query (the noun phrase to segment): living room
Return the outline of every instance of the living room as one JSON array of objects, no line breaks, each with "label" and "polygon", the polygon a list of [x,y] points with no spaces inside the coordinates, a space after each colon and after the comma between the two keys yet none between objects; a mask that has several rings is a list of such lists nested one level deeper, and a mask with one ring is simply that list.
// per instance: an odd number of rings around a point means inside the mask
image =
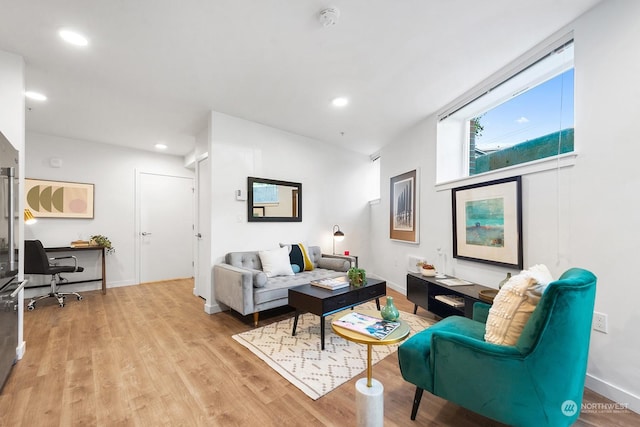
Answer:
[{"label": "living room", "polygon": [[[211,264],[217,264],[229,251],[276,247],[280,242],[304,241],[321,246],[325,252],[332,252],[332,226],[338,223],[347,237],[335,248],[340,252],[347,250],[359,256],[361,266],[370,274],[385,278],[390,288],[401,293],[405,292],[408,261],[411,256],[425,257],[457,277],[496,287],[509,269],[453,259],[451,236],[451,186],[435,186],[437,112],[415,122],[374,154],[380,154],[380,200],[370,204],[371,194],[364,190],[372,178],[371,153],[366,154],[224,113],[212,111],[195,139],[193,158],[208,152],[211,160]],[[545,263],[556,277],[574,265],[593,271],[599,279],[595,310],[608,315],[608,333],[592,332],[586,387],[635,411],[640,411],[640,374],[635,361],[640,358],[640,345],[633,332],[633,322],[639,319],[632,300],[639,293],[623,272],[640,248],[629,227],[640,202],[634,184],[639,181],[634,169],[638,149],[632,138],[638,113],[640,59],[633,53],[640,34],[636,24],[640,9],[635,1],[603,1],[564,28],[574,32],[576,77],[575,86],[576,155],[574,165],[523,175],[524,265]],[[3,133],[24,147],[26,177],[96,183],[96,187],[117,183],[124,195],[112,209],[112,200],[96,200],[96,208],[103,209],[93,224],[79,231],[85,235],[96,229],[112,238],[118,249],[107,266],[111,286],[136,284],[132,220],[135,168],[194,176],[182,156],[142,152],[74,138],[43,134],[27,128],[24,135],[24,113],[15,112],[24,106],[20,82],[16,97],[3,97]],[[234,200],[235,190],[245,190],[248,175],[303,182],[303,223],[246,223],[246,202]],[[412,169],[419,169],[420,239],[418,246],[389,240],[389,179]],[[24,235],[47,239],[52,245],[65,244],[78,235],[78,223],[65,223],[47,232],[48,221],[41,221],[38,231],[26,230]],[[0,67],[3,79],[22,67],[3,54]],[[205,311],[214,313],[220,310],[211,288],[205,296]],[[51,157],[62,157],[64,164],[59,173],[46,165]],[[115,158],[116,164],[103,167],[102,158]],[[132,157],[136,159],[120,168],[118,161]],[[442,99],[440,109],[455,99]],[[629,207],[619,207],[623,200],[631,202]],[[465,84],[465,90],[480,82]]]}]

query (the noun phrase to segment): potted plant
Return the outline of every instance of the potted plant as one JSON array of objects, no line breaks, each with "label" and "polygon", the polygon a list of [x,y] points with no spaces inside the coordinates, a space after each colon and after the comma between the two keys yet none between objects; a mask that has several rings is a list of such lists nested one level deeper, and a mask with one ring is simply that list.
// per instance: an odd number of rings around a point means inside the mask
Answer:
[{"label": "potted plant", "polygon": [[101,235],[92,235],[94,236],[90,236],[90,244],[96,246],[100,246],[104,247],[107,254],[109,254],[115,252],[115,248],[113,247],[111,242],[108,237]]},{"label": "potted plant", "polygon": [[425,261],[418,261],[416,265],[420,270],[421,274],[425,276],[434,276],[436,275],[436,271],[435,266]]},{"label": "potted plant", "polygon": [[364,269],[354,268],[350,268],[347,273],[349,280],[350,284],[357,287],[362,286],[366,283],[366,273]]}]

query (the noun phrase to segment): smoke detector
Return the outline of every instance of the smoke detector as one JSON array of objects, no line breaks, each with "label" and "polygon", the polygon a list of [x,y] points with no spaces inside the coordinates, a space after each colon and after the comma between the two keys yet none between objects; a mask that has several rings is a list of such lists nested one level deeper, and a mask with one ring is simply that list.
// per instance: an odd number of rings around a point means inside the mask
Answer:
[{"label": "smoke detector", "polygon": [[336,25],[340,14],[339,9],[335,7],[329,7],[324,9],[319,12],[318,18],[321,24],[325,27],[330,27]]}]

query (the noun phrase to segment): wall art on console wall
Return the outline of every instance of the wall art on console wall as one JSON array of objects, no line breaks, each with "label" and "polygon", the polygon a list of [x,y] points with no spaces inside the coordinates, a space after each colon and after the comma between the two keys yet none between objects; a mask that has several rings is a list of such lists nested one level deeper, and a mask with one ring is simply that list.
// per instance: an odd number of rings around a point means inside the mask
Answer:
[{"label": "wall art on console wall", "polygon": [[453,252],[455,258],[523,269],[522,213],[521,184],[521,177],[517,176],[483,183],[470,185],[452,189]]},{"label": "wall art on console wall", "polygon": [[418,212],[417,169],[409,172],[390,178],[390,239],[395,240],[413,243],[419,243],[418,220]]},{"label": "wall art on console wall", "polygon": [[25,206],[30,209],[35,217],[42,218],[73,218],[92,219],[94,216],[94,185],[82,183],[53,181],[47,180],[25,179],[25,193],[26,197]]}]

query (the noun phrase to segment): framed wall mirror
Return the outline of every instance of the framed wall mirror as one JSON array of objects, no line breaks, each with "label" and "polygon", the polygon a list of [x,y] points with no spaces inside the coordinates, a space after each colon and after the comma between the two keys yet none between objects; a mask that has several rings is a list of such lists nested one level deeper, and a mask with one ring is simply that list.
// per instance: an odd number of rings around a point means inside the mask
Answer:
[{"label": "framed wall mirror", "polygon": [[247,193],[248,197],[248,222],[302,222],[302,187],[301,183],[292,182],[252,177],[248,177],[248,189]]}]

